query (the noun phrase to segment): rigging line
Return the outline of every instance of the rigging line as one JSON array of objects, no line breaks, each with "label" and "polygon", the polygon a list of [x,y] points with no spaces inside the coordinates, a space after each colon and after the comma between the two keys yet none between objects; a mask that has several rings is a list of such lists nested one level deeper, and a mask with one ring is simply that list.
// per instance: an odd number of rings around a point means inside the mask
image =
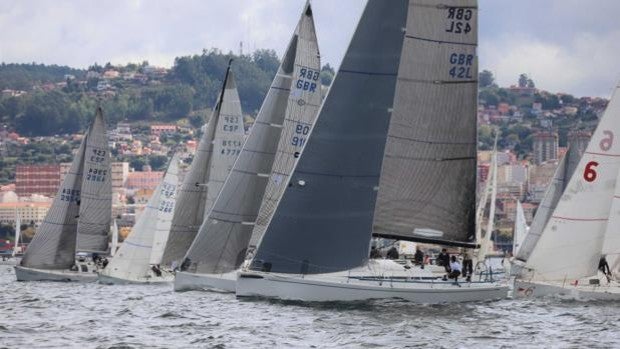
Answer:
[{"label": "rigging line", "polygon": [[431,42],[439,44],[447,44],[460,45],[476,47],[479,45],[476,43],[467,43],[451,41],[445,41],[426,38],[424,38],[407,34],[406,33],[405,37],[411,39],[428,42]]}]

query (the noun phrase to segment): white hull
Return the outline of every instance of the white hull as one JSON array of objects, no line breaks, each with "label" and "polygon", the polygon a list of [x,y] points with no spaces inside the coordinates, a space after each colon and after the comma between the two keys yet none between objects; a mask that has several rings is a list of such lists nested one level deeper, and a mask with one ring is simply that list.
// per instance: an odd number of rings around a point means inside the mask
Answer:
[{"label": "white hull", "polygon": [[118,277],[107,275],[103,273],[99,273],[98,278],[99,283],[103,284],[114,285],[137,284],[157,284],[172,283],[174,280],[174,274],[169,273],[165,273],[160,277],[154,276],[142,278],[130,279],[126,279]]},{"label": "white hull", "polygon": [[20,266],[14,266],[15,270],[17,281],[47,281],[70,282],[93,282],[97,281],[97,273],[93,271],[91,272],[84,272],[65,270],[50,270],[29,268]]},{"label": "white hull", "polygon": [[551,296],[580,300],[620,300],[620,283],[613,281],[610,284],[604,281],[599,285],[589,285],[585,283],[581,284],[573,285],[569,283],[557,282],[540,282],[515,280],[513,295],[514,298],[533,298]]},{"label": "white hull", "polygon": [[418,303],[429,304],[475,301],[499,300],[507,297],[508,286],[492,283],[469,283],[461,282],[458,286],[449,281],[445,282],[438,280],[424,281],[397,279],[390,280],[350,278],[345,275],[329,274],[323,274],[302,276],[259,272],[239,272],[236,293],[238,297],[260,297],[317,302],[342,301],[359,301],[375,299],[398,298]]},{"label": "white hull", "polygon": [[200,274],[184,272],[177,272],[174,281],[174,290],[179,291],[202,290],[226,292],[234,293],[236,291],[237,275],[238,271],[236,270],[228,273],[218,274]]}]

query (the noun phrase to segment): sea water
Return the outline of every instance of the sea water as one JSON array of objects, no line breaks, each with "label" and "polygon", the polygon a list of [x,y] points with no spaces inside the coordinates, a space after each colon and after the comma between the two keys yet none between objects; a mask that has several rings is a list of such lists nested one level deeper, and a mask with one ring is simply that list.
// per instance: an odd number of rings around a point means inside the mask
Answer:
[{"label": "sea water", "polygon": [[510,300],[439,305],[420,305],[398,300],[388,300],[352,303],[324,303],[320,304],[258,300],[237,300],[233,294],[194,291],[180,293],[172,291],[172,285],[136,285],[114,286],[90,284],[38,282],[16,282],[12,267],[0,266],[0,348],[318,348],[585,348],[620,348],[620,303],[571,301],[553,298],[538,300]]}]

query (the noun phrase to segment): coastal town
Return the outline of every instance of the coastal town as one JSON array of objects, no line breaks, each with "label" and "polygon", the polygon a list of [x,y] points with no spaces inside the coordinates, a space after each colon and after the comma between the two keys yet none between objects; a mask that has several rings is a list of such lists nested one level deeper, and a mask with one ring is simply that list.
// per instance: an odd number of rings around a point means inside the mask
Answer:
[{"label": "coastal town", "polygon": [[[493,239],[497,251],[510,252],[517,202],[521,201],[527,222],[531,222],[559,163],[569,147],[584,150],[597,123],[607,104],[607,99],[595,97],[577,98],[567,94],[543,91],[536,88],[533,81],[523,74],[514,86],[498,88],[490,71],[481,71],[478,116],[479,129],[478,186],[480,192],[489,179],[494,133],[499,131],[498,154],[497,195]],[[45,216],[70,164],[71,159],[81,140],[80,133],[49,136],[26,137],[6,125],[0,131],[0,151],[2,158],[0,197],[0,251],[13,249],[12,232],[17,215],[22,219],[22,244],[26,245]],[[121,239],[129,233],[139,213],[163,177],[168,158],[174,152],[179,152],[184,165],[180,172],[186,171],[196,149],[198,136],[203,128],[192,126],[200,123],[191,122],[194,112],[174,122],[119,121],[108,130],[109,143],[114,159],[112,166],[113,213],[119,227]],[[72,75],[64,76],[65,81],[32,86],[32,91],[6,89],[2,91],[2,101],[24,98],[33,93],[72,89],[104,99],[114,99],[119,90],[135,86],[162,85],[170,71],[164,68],[145,65],[139,65],[96,67],[84,74],[85,80],[78,80]],[[251,128],[256,113],[245,113],[244,120],[246,136]],[[42,145],[53,157],[32,157],[37,145]],[[209,114],[208,110],[202,110],[202,119]]]}]

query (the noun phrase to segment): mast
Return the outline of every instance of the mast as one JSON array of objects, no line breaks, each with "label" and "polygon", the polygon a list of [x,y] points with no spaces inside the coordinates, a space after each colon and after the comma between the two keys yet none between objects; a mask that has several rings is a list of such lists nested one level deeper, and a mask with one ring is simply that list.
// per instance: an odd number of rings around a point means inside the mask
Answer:
[{"label": "mast", "polygon": [[15,233],[14,246],[12,254],[13,258],[16,255],[19,247],[19,241],[21,230],[21,222],[19,213],[16,206],[15,213],[16,218],[15,229]]}]

